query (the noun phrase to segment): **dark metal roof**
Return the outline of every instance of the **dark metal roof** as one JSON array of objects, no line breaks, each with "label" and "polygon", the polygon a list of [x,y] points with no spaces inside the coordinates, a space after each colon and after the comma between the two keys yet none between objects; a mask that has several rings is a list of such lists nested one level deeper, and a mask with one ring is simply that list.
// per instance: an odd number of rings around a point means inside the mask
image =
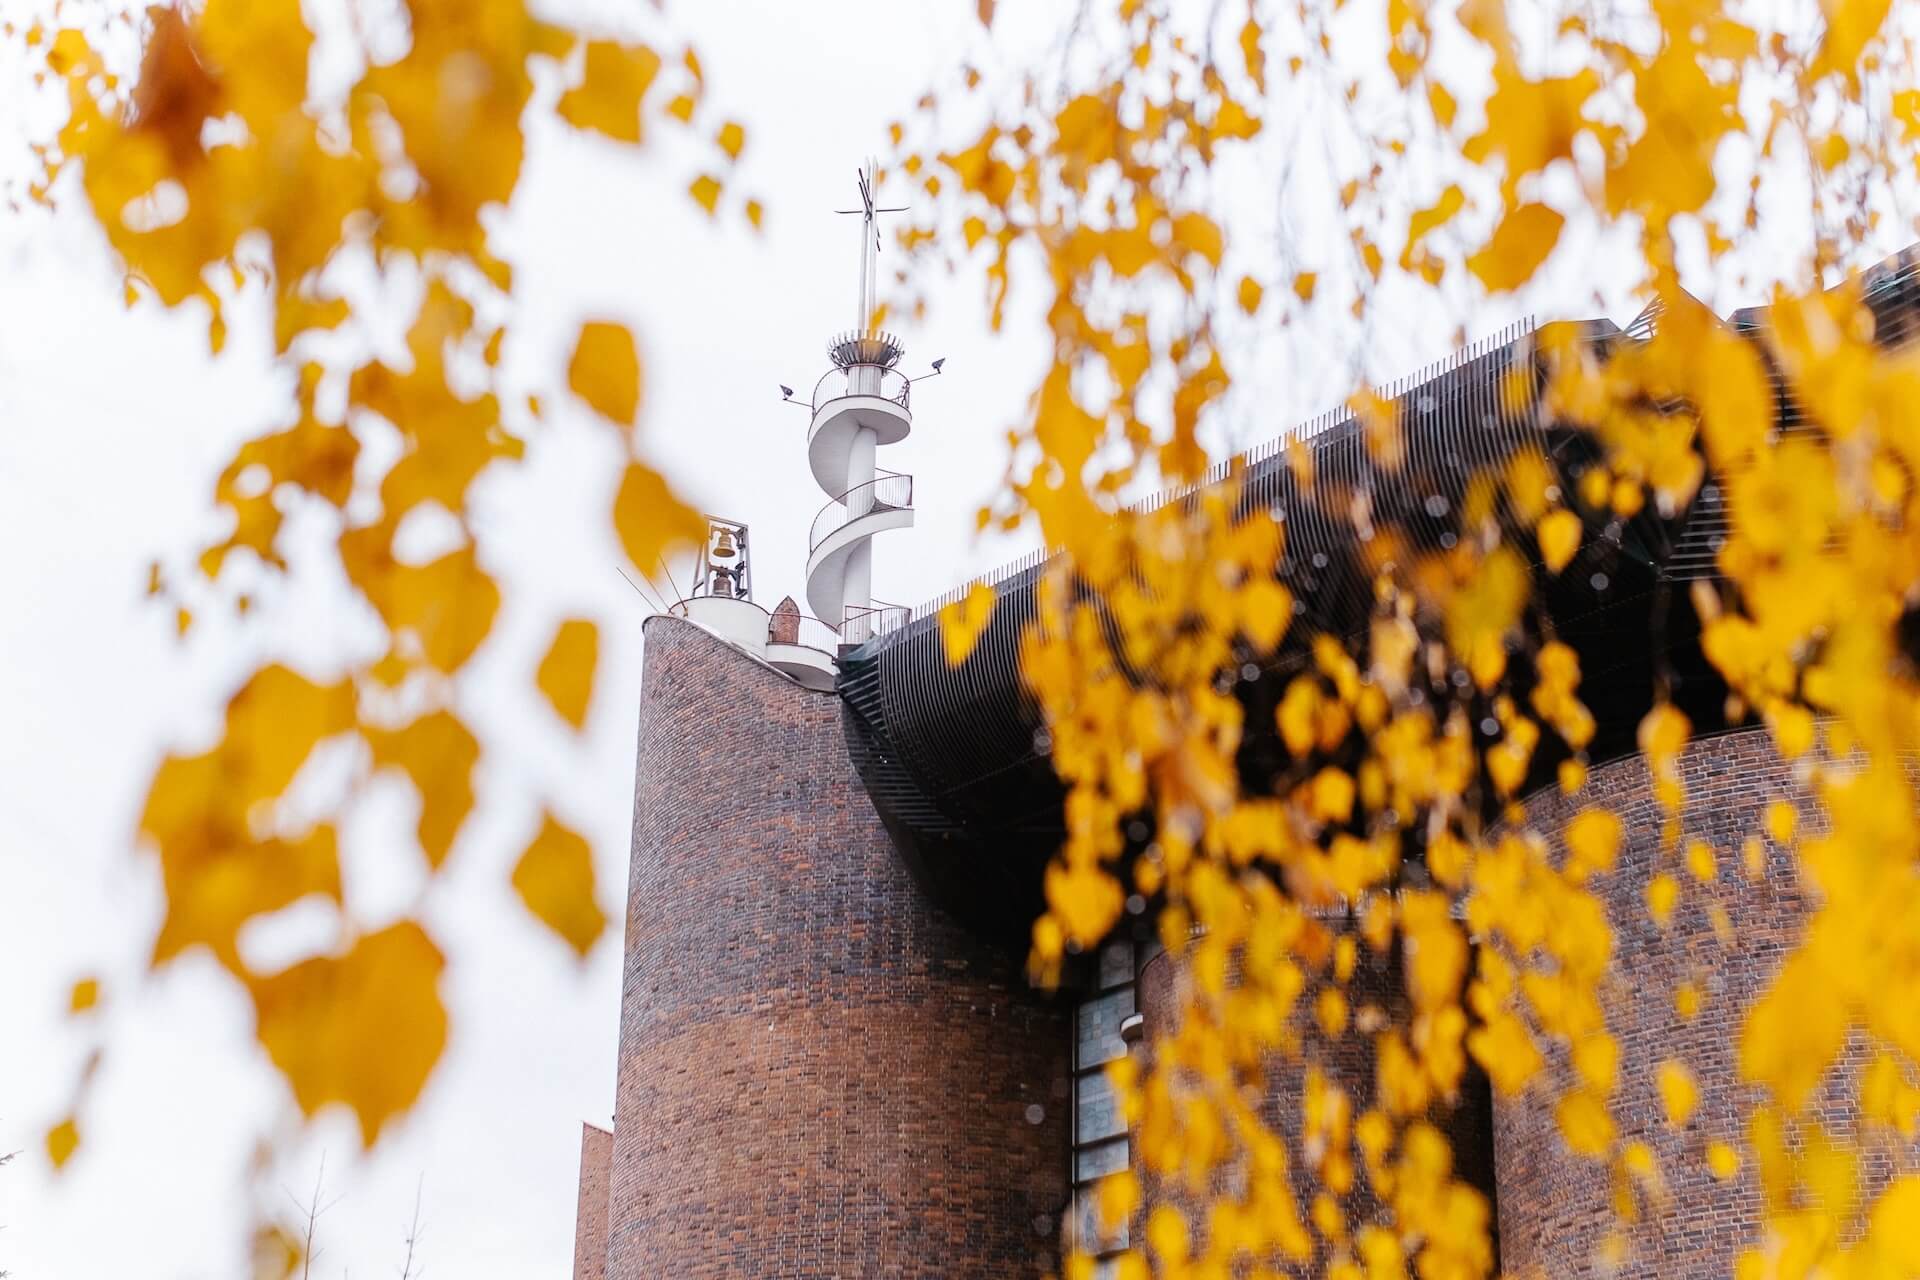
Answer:
[{"label": "dark metal roof", "polygon": [[[1045,562],[1033,555],[994,578],[998,598],[991,620],[966,662],[947,666],[934,608],[842,657],[840,680],[848,751],[899,848],[934,899],[980,930],[1021,936],[1041,908],[1039,870],[1062,841],[1061,788],[1050,766],[1041,720],[1017,673],[1018,641],[1034,610],[1034,586]],[[1375,465],[1352,415],[1332,415],[1244,456],[1242,502],[1271,510],[1287,529],[1281,574],[1296,598],[1296,620],[1281,650],[1235,688],[1248,711],[1239,767],[1248,786],[1265,790],[1290,763],[1273,729],[1273,709],[1315,632],[1360,637],[1370,622],[1371,585],[1350,511],[1355,493],[1366,493],[1376,526],[1391,526],[1422,551],[1449,546],[1469,476],[1528,447],[1542,452],[1567,488],[1597,453],[1590,435],[1543,419],[1527,404],[1516,410],[1505,385],[1515,376],[1536,392],[1543,378],[1531,325],[1498,335],[1388,389],[1403,423],[1404,464],[1391,472]],[[1721,726],[1726,689],[1700,654],[1688,580],[1709,576],[1726,522],[1721,490],[1711,476],[1688,511],[1669,521],[1649,508],[1629,521],[1588,528],[1577,559],[1557,576],[1532,562],[1548,630],[1581,654],[1584,698],[1600,723],[1588,755],[1595,763],[1632,752],[1637,722],[1660,683],[1703,732]],[[1920,303],[1912,251],[1867,277],[1884,336],[1897,342]],[[1569,326],[1601,356],[1650,337],[1659,313],[1651,308],[1624,331],[1604,319]],[[1285,445],[1298,434],[1313,454],[1314,485],[1303,495],[1286,460]],[[1559,759],[1544,741],[1534,769],[1543,781]],[[1808,430],[1782,394],[1783,428]],[[1532,553],[1532,537],[1514,526],[1513,545]]]}]

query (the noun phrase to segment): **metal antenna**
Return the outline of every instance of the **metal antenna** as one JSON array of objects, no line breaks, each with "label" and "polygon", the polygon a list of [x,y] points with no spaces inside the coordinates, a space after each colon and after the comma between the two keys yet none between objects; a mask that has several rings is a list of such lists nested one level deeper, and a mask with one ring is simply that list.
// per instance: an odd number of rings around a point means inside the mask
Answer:
[{"label": "metal antenna", "polygon": [[880,247],[877,214],[907,211],[908,206],[876,207],[874,200],[873,178],[877,171],[877,162],[870,157],[865,165],[856,171],[857,186],[861,199],[861,208],[834,210],[838,214],[857,214],[863,217],[860,241],[860,273],[856,332],[866,333],[871,326],[875,307],[874,297],[877,280],[877,257]]},{"label": "metal antenna", "polygon": [[615,565],[616,570],[620,575],[650,607],[663,614],[668,612],[667,608],[662,605],[656,597],[650,595],[619,566]]},{"label": "metal antenna", "polygon": [[667,577],[676,595],[683,600],[687,598],[681,591],[664,557],[664,552],[657,554],[658,563]]}]

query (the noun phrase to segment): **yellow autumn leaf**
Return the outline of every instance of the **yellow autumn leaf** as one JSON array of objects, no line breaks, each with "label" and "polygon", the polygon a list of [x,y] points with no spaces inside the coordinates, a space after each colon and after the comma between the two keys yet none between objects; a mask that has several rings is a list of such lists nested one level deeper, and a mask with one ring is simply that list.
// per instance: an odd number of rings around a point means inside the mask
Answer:
[{"label": "yellow autumn leaf", "polygon": [[612,515],[615,528],[628,559],[644,575],[651,576],[659,572],[661,559],[678,548],[697,544],[705,533],[706,523],[672,493],[660,473],[636,461],[627,467],[617,492]]},{"label": "yellow autumn leaf", "polygon": [[475,803],[471,774],[479,756],[479,742],[455,714],[444,709],[427,713],[396,730],[370,729],[366,735],[376,768],[397,768],[406,773],[422,800],[416,834],[429,865],[437,870],[448,856],[460,828]]},{"label": "yellow autumn leaf", "polygon": [[543,815],[541,828],[520,858],[512,874],[512,884],[529,911],[584,958],[605,930],[607,919],[596,899],[596,882],[590,847],[584,838],[559,823],[550,812]]},{"label": "yellow autumn leaf", "polygon": [[239,973],[238,934],[248,921],[314,896],[340,901],[342,890],[335,828],[324,823],[299,839],[242,838],[231,835],[233,817],[217,811],[200,816],[201,825],[185,837],[164,843],[160,849],[163,883],[167,891],[164,917],[151,954],[156,967],[196,945],[205,945],[226,968]]},{"label": "yellow autumn leaf", "polygon": [[1328,767],[1316,774],[1309,785],[1307,808],[1313,817],[1321,822],[1344,823],[1351,817],[1355,795],[1355,788],[1351,776],[1339,768]]},{"label": "yellow autumn leaf", "polygon": [[717,132],[715,140],[716,144],[727,156],[731,160],[737,160],[745,144],[745,131],[742,125],[735,121],[726,121]]},{"label": "yellow autumn leaf", "polygon": [[1537,527],[1537,536],[1544,564],[1550,571],[1557,574],[1570,562],[1579,547],[1583,527],[1579,516],[1571,510],[1560,508],[1549,513],[1541,519]]},{"label": "yellow autumn leaf", "polygon": [[476,548],[470,544],[422,567],[398,565],[378,590],[378,605],[394,629],[410,631],[417,637],[424,657],[440,672],[453,673],[464,667],[488,636],[502,600],[499,585],[479,564]]},{"label": "yellow autumn leaf", "polygon": [[1112,1230],[1129,1221],[1139,1205],[1141,1197],[1140,1180],[1132,1170],[1123,1170],[1100,1179],[1097,1193],[1101,1219],[1106,1229]]},{"label": "yellow autumn leaf", "polygon": [[1408,220],[1406,239],[1400,261],[1403,269],[1411,270],[1422,240],[1430,233],[1448,222],[1465,207],[1465,194],[1458,185],[1448,185],[1432,206],[1415,211]]},{"label": "yellow autumn leaf", "polygon": [[1494,1087],[1503,1096],[1516,1095],[1540,1070],[1545,1064],[1523,1021],[1510,1013],[1500,1012],[1489,1018],[1485,1025],[1469,1033],[1465,1040],[1468,1050],[1485,1071]]},{"label": "yellow autumn leaf", "polygon": [[387,1123],[414,1105],[446,1044],[448,1021],[438,990],[444,962],[439,950],[418,923],[404,921],[358,939],[344,955],[314,957],[250,983],[258,1021],[257,1036],[308,1117],[330,1103],[343,1103],[355,1112],[364,1145],[371,1147]]},{"label": "yellow autumn leaf", "polygon": [[350,682],[318,683],[277,662],[257,670],[228,701],[225,734],[221,748],[225,769],[224,785],[235,790],[243,803],[281,795],[320,743],[352,726],[354,715],[354,697]]},{"label": "yellow autumn leaf", "polygon": [[537,671],[537,685],[557,713],[577,730],[583,728],[591,696],[598,654],[598,629],[592,621],[583,619],[569,619],[561,622]]},{"label": "yellow autumn leaf", "polygon": [[1706,1160],[1710,1171],[1715,1178],[1723,1182],[1732,1179],[1739,1170],[1741,1163],[1738,1153],[1728,1144],[1722,1141],[1716,1140],[1708,1142],[1706,1149]]},{"label": "yellow autumn leaf", "polygon": [[1770,985],[1748,1009],[1739,1036],[1738,1067],[1741,1080],[1767,1086],[1782,1107],[1796,1112],[1827,1072],[1828,1066],[1843,1047],[1848,1031],[1848,1012],[1837,998],[1816,956],[1801,949],[1790,954]]},{"label": "yellow autumn leaf", "polygon": [[1793,842],[1798,823],[1798,813],[1789,801],[1777,800],[1770,803],[1765,812],[1764,824],[1768,834],[1776,844],[1786,848]]},{"label": "yellow autumn leaf", "polygon": [[1603,1098],[1612,1091],[1616,1084],[1619,1059],[1619,1044],[1612,1036],[1596,1030],[1581,1037],[1573,1046],[1570,1058],[1577,1074],[1585,1085],[1598,1097]]},{"label": "yellow autumn leaf", "polygon": [[1650,879],[1645,891],[1646,902],[1649,914],[1657,926],[1665,928],[1669,922],[1679,898],[1679,884],[1672,875],[1662,872],[1655,875]]},{"label": "yellow autumn leaf", "polygon": [[1344,993],[1337,987],[1328,986],[1322,988],[1315,1000],[1314,1011],[1315,1020],[1322,1034],[1330,1039],[1338,1038],[1344,1033],[1348,1020],[1348,1004]]},{"label": "yellow autumn leaf", "polygon": [[992,616],[995,600],[993,588],[976,582],[963,597],[942,607],[938,617],[946,659],[950,666],[959,666],[970,655]]},{"label": "yellow autumn leaf", "polygon": [[1255,314],[1259,309],[1264,293],[1263,287],[1253,276],[1243,276],[1238,287],[1238,302],[1243,311],[1249,315]]},{"label": "yellow autumn leaf", "polygon": [[1166,1269],[1178,1269],[1188,1256],[1191,1245],[1189,1231],[1184,1216],[1169,1204],[1162,1203],[1155,1206],[1149,1215],[1146,1230],[1147,1242]]},{"label": "yellow autumn leaf", "polygon": [[1920,1131],[1920,1089],[1909,1083],[1907,1072],[1897,1057],[1883,1051],[1878,1053],[1861,1076],[1859,1089],[1862,1115],[1874,1123],[1886,1126],[1911,1142]]},{"label": "yellow autumn leaf", "polygon": [[1711,318],[1702,327],[1696,346],[1705,347],[1700,358],[1702,376],[1697,379],[1694,394],[1699,399],[1702,435],[1714,466],[1727,469],[1742,464],[1753,451],[1764,444],[1772,415],[1774,394],[1765,364],[1755,344],[1721,332]]},{"label": "yellow autumn leaf", "polygon": [[1276,711],[1276,722],[1290,753],[1297,758],[1304,757],[1312,748],[1318,735],[1321,695],[1318,687],[1311,677],[1302,676],[1291,681]]},{"label": "yellow autumn leaf", "polygon": [[1501,545],[1487,555],[1472,578],[1449,601],[1445,620],[1447,639],[1456,660],[1464,663],[1481,689],[1491,689],[1506,671],[1508,637],[1527,599],[1531,582],[1523,560],[1511,549]]},{"label": "yellow autumn leaf", "polygon": [[1556,1121],[1569,1149],[1577,1154],[1596,1157],[1604,1155],[1615,1134],[1615,1127],[1603,1098],[1588,1090],[1577,1090],[1564,1096],[1555,1108]]},{"label": "yellow autumn leaf", "polygon": [[1046,900],[1052,914],[1060,923],[1068,940],[1082,947],[1090,946],[1104,936],[1121,914],[1125,895],[1119,882],[1107,871],[1099,866],[1082,863],[1068,866],[1057,859],[1047,867],[1044,880]]},{"label": "yellow autumn leaf", "polygon": [[1272,653],[1292,621],[1294,598],[1285,586],[1265,575],[1254,575],[1241,588],[1239,595],[1239,627],[1257,653]]},{"label": "yellow autumn leaf", "polygon": [[1699,1096],[1692,1072],[1680,1061],[1669,1059],[1659,1064],[1656,1079],[1669,1127],[1679,1129],[1685,1126],[1697,1105]]},{"label": "yellow autumn leaf", "polygon": [[1297,274],[1293,280],[1293,290],[1301,302],[1305,303],[1311,301],[1315,293],[1317,284],[1317,272],[1305,271]]},{"label": "yellow autumn leaf", "polygon": [[1224,250],[1224,236],[1218,224],[1207,215],[1197,212],[1189,212],[1174,218],[1172,226],[1172,237],[1174,243],[1205,258],[1211,266],[1218,267]]},{"label": "yellow autumn leaf", "polygon": [[251,1275],[257,1280],[292,1280],[299,1268],[302,1257],[301,1246],[288,1229],[278,1224],[268,1223],[256,1226],[250,1243]]},{"label": "yellow autumn leaf", "polygon": [[1920,1232],[1914,1228],[1920,1220],[1920,1174],[1904,1173],[1882,1192],[1873,1206],[1869,1221],[1869,1236],[1873,1250],[1889,1269],[1888,1274],[1913,1275],[1920,1272]]},{"label": "yellow autumn leaf", "polygon": [[1250,16],[1239,32],[1239,42],[1248,75],[1258,91],[1264,94],[1266,90],[1265,55],[1261,45],[1263,30],[1256,17]]},{"label": "yellow autumn leaf", "polygon": [[717,213],[717,204],[723,185],[717,177],[711,174],[700,174],[690,184],[688,190],[692,197],[710,217]]},{"label": "yellow autumn leaf", "polygon": [[582,83],[561,96],[557,109],[561,117],[577,127],[594,130],[614,140],[638,144],[643,137],[642,103],[662,64],[659,55],[646,46],[627,46],[610,41],[590,41],[585,48],[585,73]]},{"label": "yellow autumn leaf", "polygon": [[78,1014],[93,1009],[98,1002],[100,993],[100,985],[97,979],[85,978],[76,982],[71,989],[69,1000],[69,1013]]},{"label": "yellow autumn leaf", "polygon": [[602,416],[619,424],[633,425],[637,418],[641,393],[641,369],[637,349],[627,328],[616,323],[596,320],[581,325],[568,366],[568,386]]},{"label": "yellow autumn leaf", "polygon": [[1637,741],[1642,751],[1658,768],[1668,764],[1685,746],[1691,727],[1686,715],[1670,703],[1661,703],[1647,712],[1643,717],[1637,731]]},{"label": "yellow autumn leaf", "polygon": [[1491,292],[1514,290],[1532,278],[1555,246],[1565,220],[1560,212],[1542,204],[1530,203],[1508,211],[1484,248],[1468,258],[1467,266]]},{"label": "yellow autumn leaf", "polygon": [[1866,47],[1880,31],[1893,7],[1892,0],[1822,0],[1820,7],[1828,25],[1819,48],[1814,70],[1822,74],[1836,71],[1852,77]]},{"label": "yellow autumn leaf", "polygon": [[45,1138],[45,1145],[50,1162],[56,1171],[62,1169],[77,1149],[80,1139],[75,1117],[68,1116],[50,1129]]},{"label": "yellow autumn leaf", "polygon": [[1565,838],[1568,854],[1565,869],[1567,877],[1576,882],[1584,881],[1593,874],[1610,870],[1614,864],[1622,834],[1622,822],[1616,814],[1602,809],[1587,809],[1575,816],[1566,827]]},{"label": "yellow autumn leaf", "polygon": [[1696,839],[1688,842],[1685,852],[1685,858],[1688,871],[1697,882],[1704,884],[1713,882],[1717,876],[1717,864],[1713,848],[1704,842]]},{"label": "yellow autumn leaf", "polygon": [[1805,754],[1812,746],[1815,734],[1815,721],[1811,712],[1799,704],[1776,700],[1766,708],[1764,719],[1783,758],[1791,761]]}]

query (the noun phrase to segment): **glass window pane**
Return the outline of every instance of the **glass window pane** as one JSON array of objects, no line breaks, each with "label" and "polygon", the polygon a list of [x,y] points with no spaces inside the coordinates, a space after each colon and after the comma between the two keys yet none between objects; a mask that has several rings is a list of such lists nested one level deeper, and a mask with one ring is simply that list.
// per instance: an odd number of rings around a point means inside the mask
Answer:
[{"label": "glass window pane", "polygon": [[1074,1141],[1078,1145],[1124,1134],[1124,1125],[1111,1084],[1102,1072],[1095,1072],[1077,1079]]},{"label": "glass window pane", "polygon": [[1076,1066],[1083,1069],[1125,1056],[1127,1049],[1119,1031],[1121,1020],[1134,1011],[1134,991],[1129,986],[1082,1002],[1076,1012]]},{"label": "glass window pane", "polygon": [[1132,982],[1134,977],[1133,943],[1129,940],[1122,940],[1109,943],[1100,950],[1099,961],[1098,983],[1101,990]]},{"label": "glass window pane", "polygon": [[1129,1243],[1129,1227],[1127,1223],[1119,1223],[1114,1230],[1103,1235],[1099,1229],[1097,1194],[1094,1189],[1088,1188],[1076,1193],[1069,1219],[1070,1234],[1069,1243],[1088,1252],[1103,1253],[1125,1249]]},{"label": "glass window pane", "polygon": [[1086,1182],[1125,1169],[1128,1165],[1128,1143],[1123,1139],[1102,1142],[1080,1149],[1075,1156],[1075,1181]]}]

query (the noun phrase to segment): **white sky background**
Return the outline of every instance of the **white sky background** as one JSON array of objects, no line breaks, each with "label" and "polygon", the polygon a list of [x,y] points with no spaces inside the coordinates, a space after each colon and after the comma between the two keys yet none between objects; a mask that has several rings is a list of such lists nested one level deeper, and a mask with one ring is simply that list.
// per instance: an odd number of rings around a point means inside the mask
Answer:
[{"label": "white sky background", "polygon": [[[149,559],[182,565],[210,531],[212,481],[236,441],[282,420],[287,394],[240,314],[226,355],[209,357],[200,318],[121,308],[119,275],[83,217],[32,213],[0,221],[0,1146],[23,1154],[0,1174],[0,1268],[24,1280],[239,1276],[248,1137],[289,1105],[256,1044],[244,996],[200,954],[140,977],[161,908],[155,866],[130,846],[144,783],[164,749],[205,745],[226,692],[262,651],[317,665],[337,658],[354,625],[339,592],[263,601],[261,625],[240,629],[214,611],[180,644],[169,611],[142,598]],[[466,684],[464,704],[489,744],[478,809],[423,909],[448,952],[452,1042],[422,1104],[365,1160],[346,1114],[327,1116],[271,1180],[304,1198],[325,1152],[328,1190],[316,1277],[395,1275],[417,1181],[423,1181],[421,1254],[429,1277],[561,1277],[570,1265],[580,1121],[611,1119],[643,603],[617,575],[622,559],[606,521],[618,458],[582,409],[566,405],[515,478],[483,480],[475,518],[509,604]],[[565,357],[580,318],[604,314],[632,322],[643,344],[647,447],[698,505],[751,523],[759,602],[801,593],[807,525],[822,502],[804,464],[804,411],[778,403],[779,382],[805,395],[825,368],[824,339],[854,322],[854,251],[852,170],[927,85],[946,80],[979,35],[971,0],[935,5],[702,1],[677,11],[706,60],[711,94],[749,127],[742,182],[770,205],[766,235],[710,225],[680,192],[695,160],[689,148],[632,152],[541,126],[502,243],[517,269],[522,310],[507,361],[562,405]],[[988,335],[977,278],[931,283],[936,305],[924,326],[897,318],[913,374],[945,355],[948,373],[915,389],[915,434],[878,461],[917,476],[918,527],[875,544],[875,595],[911,604],[1027,549],[1019,539],[977,545],[971,515],[1001,476],[1003,437],[1046,362],[1038,316],[1015,305],[1005,333]],[[593,841],[612,929],[584,967],[520,910],[507,876],[545,801]],[[1223,428],[1239,447],[1272,437],[1344,392],[1339,324],[1313,335],[1251,336],[1268,358],[1249,366]],[[421,887],[408,804],[396,789],[347,828],[356,918],[380,921],[414,908]],[[556,618],[572,613],[602,622],[601,669],[588,733],[578,744],[539,699],[530,679]],[[1599,253],[1577,240],[1561,247],[1534,298],[1558,299],[1555,314],[1628,316],[1635,306],[1617,280],[1597,299]],[[1401,308],[1367,346],[1370,374],[1390,378],[1447,353],[1459,317]],[[79,1064],[102,1030],[113,1048],[83,1116],[83,1148],[61,1178],[49,1174],[41,1135],[66,1109]],[[1250,164],[1227,176],[1234,234],[1262,257],[1282,234],[1268,172]],[[87,972],[107,980],[105,1015],[78,1027],[63,1016],[68,983]],[[289,959],[313,936],[297,909],[249,941]],[[1001,40],[1047,25],[1026,0],[1001,5]],[[1474,312],[1469,338],[1525,313],[1511,300]],[[1313,228],[1288,227],[1293,255],[1314,266]]]}]

